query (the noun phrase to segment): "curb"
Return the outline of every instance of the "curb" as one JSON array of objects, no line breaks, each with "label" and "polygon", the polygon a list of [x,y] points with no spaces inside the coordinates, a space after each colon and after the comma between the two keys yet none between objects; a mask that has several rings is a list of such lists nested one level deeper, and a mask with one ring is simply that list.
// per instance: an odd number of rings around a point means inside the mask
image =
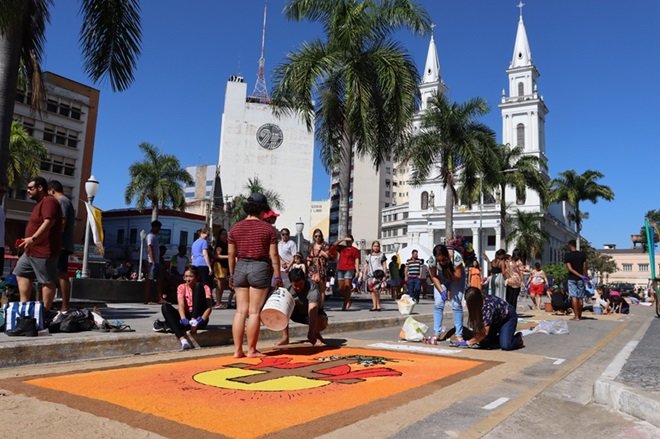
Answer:
[{"label": "curb", "polygon": [[[179,344],[173,334],[151,333],[96,334],[84,333],[83,337],[60,339],[51,339],[38,337],[28,342],[16,342],[4,343],[0,348],[0,368],[5,368],[39,364],[66,362],[171,352],[179,350]],[[396,317],[376,318],[330,323],[324,333],[330,334],[401,326],[408,316],[398,316]],[[215,347],[232,345],[231,325],[218,325],[189,337],[195,347]],[[304,338],[307,334],[307,325],[291,324],[289,332],[291,338]],[[262,329],[260,333],[260,340],[273,340],[280,338],[281,332]],[[426,323],[433,318],[432,313],[414,315],[415,318]]]},{"label": "curb", "polygon": [[593,393],[593,401],[609,407],[614,410],[640,419],[660,428],[660,399],[642,389],[633,388],[619,382],[615,381],[625,363],[649,328],[652,320],[647,320],[640,328],[631,339],[615,357],[598,379],[594,382]]}]

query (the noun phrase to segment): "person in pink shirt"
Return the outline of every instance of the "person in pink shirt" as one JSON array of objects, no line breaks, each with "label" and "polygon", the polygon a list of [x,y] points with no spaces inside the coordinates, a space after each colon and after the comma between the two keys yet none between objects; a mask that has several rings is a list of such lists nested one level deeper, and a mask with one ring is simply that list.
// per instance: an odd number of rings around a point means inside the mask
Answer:
[{"label": "person in pink shirt", "polygon": [[162,313],[165,320],[164,324],[157,320],[154,324],[154,331],[161,332],[168,328],[172,330],[180,341],[182,350],[187,350],[193,348],[186,337],[185,332],[189,330],[192,335],[199,329],[204,329],[208,324],[212,308],[212,295],[209,286],[199,281],[199,273],[195,267],[190,266],[186,270],[183,277],[184,283],[180,284],[177,289],[178,310],[170,304],[166,303],[162,305]]}]

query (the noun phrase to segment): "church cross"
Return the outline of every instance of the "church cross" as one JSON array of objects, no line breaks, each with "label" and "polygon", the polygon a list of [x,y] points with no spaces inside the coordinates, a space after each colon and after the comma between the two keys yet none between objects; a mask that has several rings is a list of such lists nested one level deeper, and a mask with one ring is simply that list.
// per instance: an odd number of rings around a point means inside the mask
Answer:
[{"label": "church cross", "polygon": [[517,6],[520,10],[520,16],[522,19],[522,10],[523,8],[526,4],[521,1],[523,0],[521,0]]}]

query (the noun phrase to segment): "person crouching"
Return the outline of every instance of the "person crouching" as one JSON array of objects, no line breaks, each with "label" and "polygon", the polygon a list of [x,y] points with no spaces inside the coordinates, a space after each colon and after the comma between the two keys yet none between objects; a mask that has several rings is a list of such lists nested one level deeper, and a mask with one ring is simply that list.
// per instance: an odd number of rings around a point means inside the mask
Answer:
[{"label": "person crouching", "polygon": [[496,296],[490,295],[484,296],[479,288],[469,287],[465,294],[465,299],[468,310],[470,327],[474,330],[475,336],[466,342],[468,347],[494,348],[498,347],[504,350],[512,350],[524,347],[522,336],[521,332],[516,332],[517,321],[518,317],[513,306]]},{"label": "person crouching", "polygon": [[[320,333],[327,328],[328,318],[326,313],[320,305],[321,301],[320,293],[316,283],[309,280],[303,270],[298,268],[290,269],[289,278],[291,285],[288,290],[292,295],[295,301],[294,310],[290,319],[297,323],[309,325],[307,337],[308,341],[313,345],[318,341],[325,343]],[[284,345],[289,343],[289,331],[287,326],[283,331],[282,338],[276,345]]]}]

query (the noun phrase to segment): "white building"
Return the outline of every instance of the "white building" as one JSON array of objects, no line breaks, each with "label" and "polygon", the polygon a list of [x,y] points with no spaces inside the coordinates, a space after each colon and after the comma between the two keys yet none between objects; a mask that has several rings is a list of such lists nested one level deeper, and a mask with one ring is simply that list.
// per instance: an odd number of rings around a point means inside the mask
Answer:
[{"label": "white building", "polygon": [[325,237],[327,237],[329,233],[330,200],[328,198],[327,200],[313,201],[311,205],[311,209],[309,229],[302,233],[311,236],[314,229],[320,229]]},{"label": "white building", "polygon": [[[533,62],[524,24],[521,14],[511,63],[506,72],[509,78],[509,93],[503,92],[500,108],[503,122],[502,143],[524,146],[525,153],[545,158],[545,117],[548,111],[543,99],[538,93],[537,82],[539,74]],[[409,216],[407,222],[407,242],[413,244],[418,243],[428,248],[444,241],[445,233],[445,191],[440,182],[436,171],[423,185],[409,188]],[[465,206],[457,205],[454,211],[454,235],[466,237],[472,241],[476,254],[480,255],[485,251],[491,259],[497,249],[506,247],[500,235],[500,206],[497,200],[486,198],[483,203],[477,204],[470,209]],[[528,189],[526,200],[517,200],[513,188],[507,188],[506,200],[514,200],[506,209],[512,214],[516,209],[541,213],[544,218],[543,227],[550,237],[544,249],[543,261],[560,261],[562,257],[562,246],[575,235],[569,226],[568,216],[569,212],[564,203],[544,208],[541,204],[537,193]],[[434,42],[432,38],[427,58],[425,74],[421,87],[422,95],[421,115],[426,110],[427,97],[436,90],[445,92],[446,88],[440,78],[438,67],[437,76],[428,74],[434,73],[434,67],[439,66]],[[395,207],[382,212],[385,217],[395,212]],[[419,118],[415,130],[419,126]]]},{"label": "white building", "polygon": [[308,131],[306,125],[299,117],[289,116],[275,117],[269,104],[260,102],[247,98],[247,86],[242,77],[233,75],[227,82],[220,140],[220,155],[222,191],[225,196],[233,197],[246,193],[245,187],[249,178],[258,177],[263,187],[278,193],[284,206],[277,221],[278,228],[286,227],[295,230],[295,223],[301,219],[303,223],[310,224],[314,151],[314,131]]}]

